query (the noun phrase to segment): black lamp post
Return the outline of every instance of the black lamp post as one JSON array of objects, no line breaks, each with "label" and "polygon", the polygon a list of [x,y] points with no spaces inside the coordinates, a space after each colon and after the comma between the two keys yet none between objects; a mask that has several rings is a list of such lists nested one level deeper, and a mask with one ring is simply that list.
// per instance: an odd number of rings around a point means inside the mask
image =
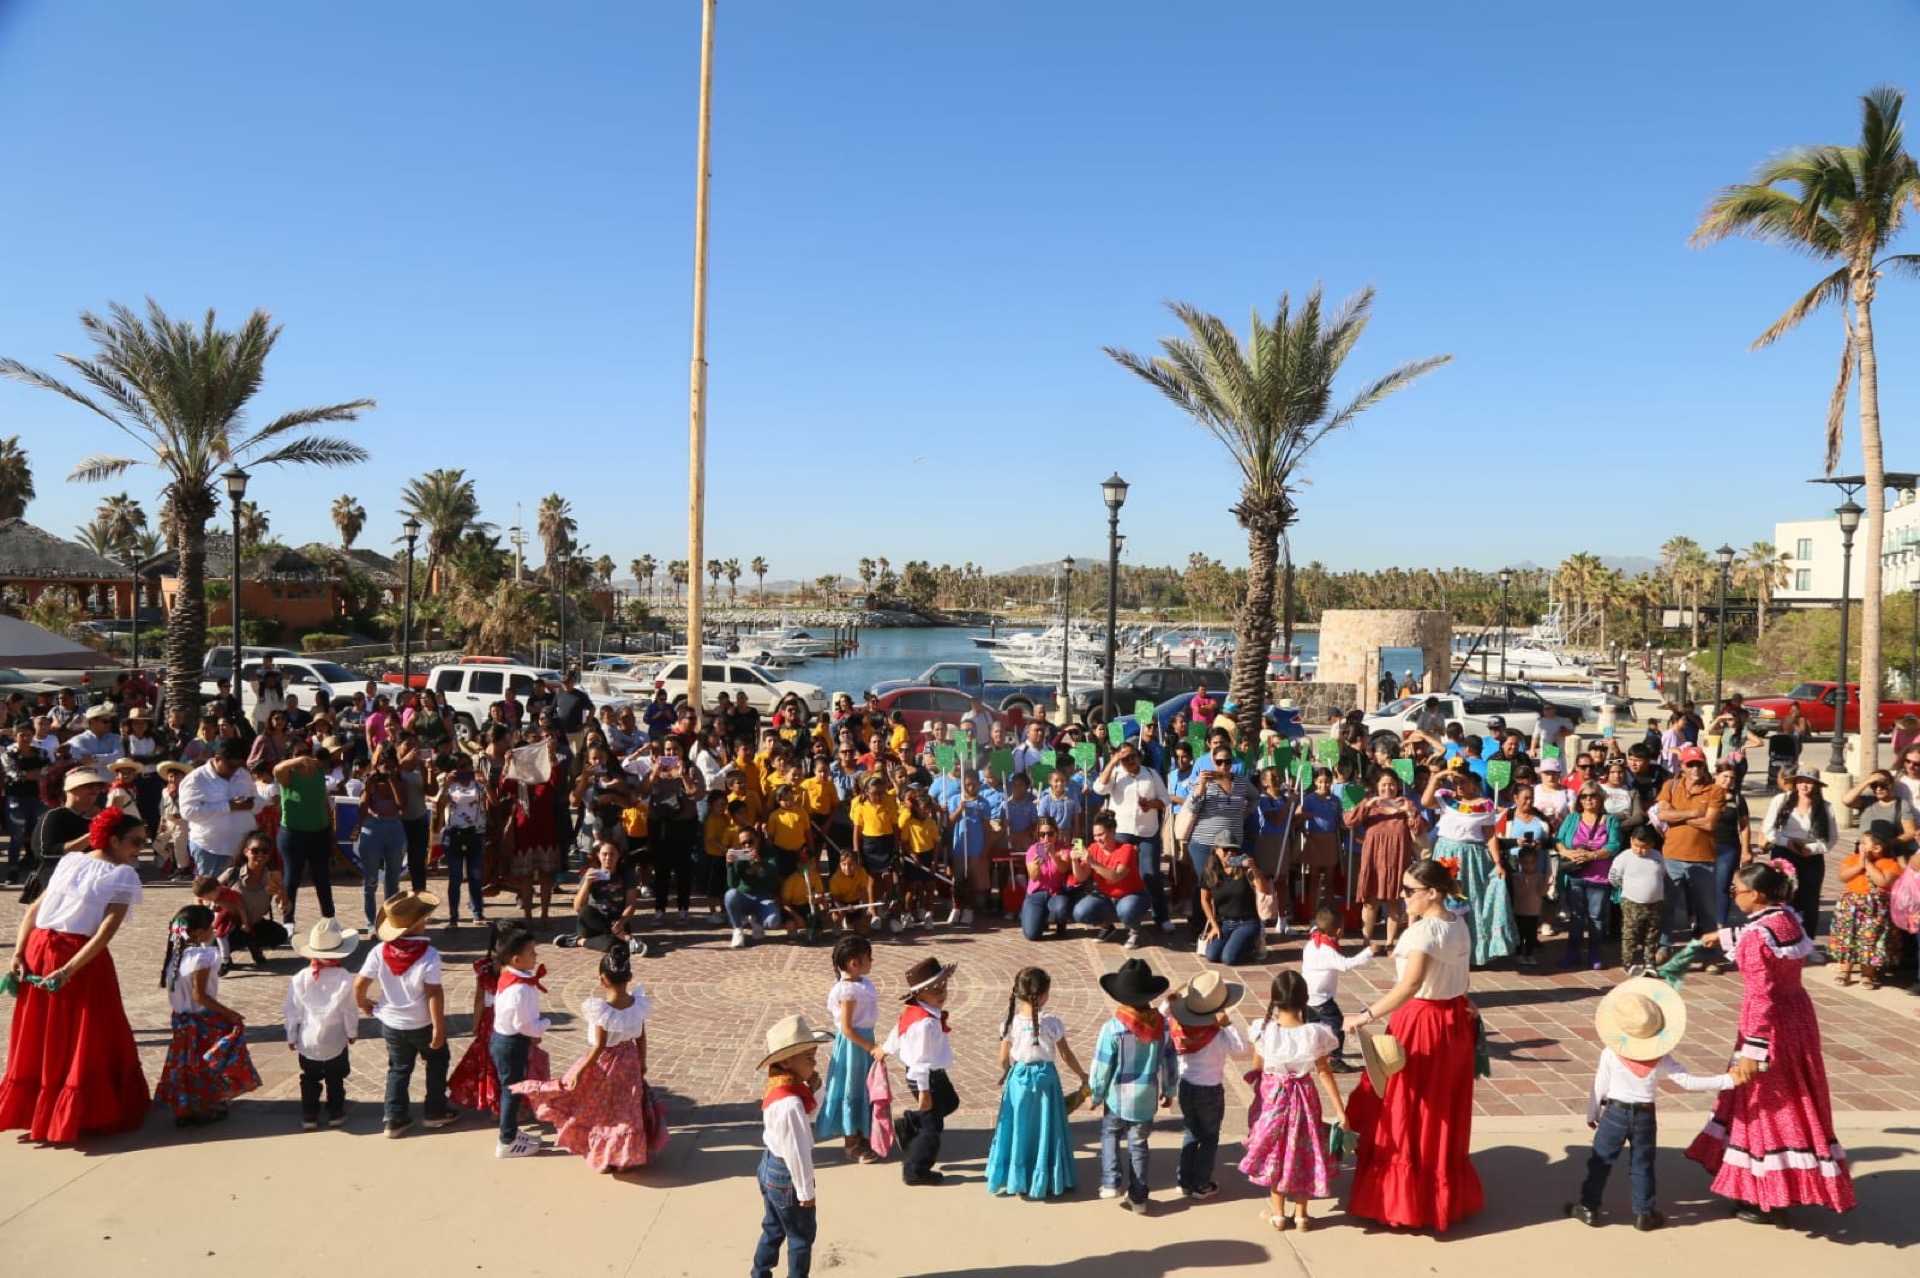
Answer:
[{"label": "black lamp post", "polygon": [[138,618],[139,598],[139,565],[138,552],[130,544],[126,547],[125,556],[130,576],[130,664],[136,671],[139,667],[139,622]]},{"label": "black lamp post", "polygon": [[1850,498],[1836,510],[1843,551],[1843,563],[1840,596],[1839,651],[1834,730],[1831,735],[1829,771],[1836,774],[1846,774],[1845,745],[1845,714],[1851,702],[1851,690],[1848,685],[1850,589],[1850,565],[1854,537],[1865,510]]},{"label": "black lamp post", "polygon": [[1129,486],[1116,472],[1101,484],[1109,515],[1109,567],[1107,610],[1107,630],[1105,646],[1105,666],[1103,674],[1103,722],[1111,722],[1114,716],[1113,696],[1114,668],[1116,660],[1117,604],[1117,580],[1120,540],[1118,530],[1118,516],[1126,497]]},{"label": "black lamp post", "polygon": [[1725,640],[1726,636],[1726,601],[1730,569],[1735,553],[1731,547],[1724,544],[1716,552],[1718,567],[1718,596],[1715,665],[1714,704],[1716,715],[1722,702]]},{"label": "black lamp post", "polygon": [[1069,671],[1070,649],[1071,587],[1074,559],[1069,555],[1063,561],[1062,616],[1062,640],[1061,726],[1065,728],[1071,721]]},{"label": "black lamp post", "polygon": [[232,514],[231,596],[230,603],[232,662],[230,685],[236,704],[241,703],[242,647],[241,608],[241,507],[250,477],[243,469],[236,465],[223,474],[223,479],[229,497]]},{"label": "black lamp post", "polygon": [[1910,618],[1910,656],[1906,694],[1909,701],[1915,700],[1916,691],[1920,691],[1920,577],[1916,577],[1910,588],[1911,613]]},{"label": "black lamp post", "polygon": [[411,664],[413,605],[413,580],[417,539],[422,529],[421,521],[410,516],[403,523],[403,532],[407,547],[403,618],[403,692],[411,690]]},{"label": "black lamp post", "polygon": [[557,665],[564,674],[567,663],[567,589],[569,582],[569,547],[563,544],[560,549],[558,612],[559,655]]},{"label": "black lamp post", "polygon": [[1504,568],[1499,571],[1498,576],[1501,591],[1500,620],[1501,635],[1500,640],[1501,651],[1499,668],[1502,681],[1508,676],[1506,667],[1508,636],[1508,594],[1513,575],[1511,568]]}]

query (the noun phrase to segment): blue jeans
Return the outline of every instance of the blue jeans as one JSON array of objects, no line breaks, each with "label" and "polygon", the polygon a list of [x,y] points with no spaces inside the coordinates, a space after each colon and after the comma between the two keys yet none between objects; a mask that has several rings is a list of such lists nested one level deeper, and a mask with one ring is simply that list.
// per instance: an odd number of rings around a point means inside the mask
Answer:
[{"label": "blue jeans", "polygon": [[398,818],[371,817],[362,820],[356,843],[362,876],[365,913],[369,929],[375,925],[380,904],[399,892],[400,878],[404,863],[406,847],[404,830]]},{"label": "blue jeans", "polygon": [[446,1090],[451,1049],[444,1044],[436,1050],[430,1047],[433,1032],[430,1026],[411,1029],[399,1029],[382,1025],[382,1032],[387,1048],[389,1061],[383,1108],[384,1122],[388,1127],[405,1124],[410,1119],[408,1093],[416,1060],[424,1060],[426,1067],[425,1113],[429,1120],[451,1113]]},{"label": "blue jeans", "polygon": [[1221,922],[1221,933],[1208,943],[1205,957],[1208,962],[1234,966],[1253,961],[1264,927],[1259,919],[1237,922]]},{"label": "blue jeans", "polygon": [[1672,949],[1690,939],[1685,934],[1690,928],[1696,937],[1716,926],[1719,915],[1718,905],[1713,899],[1716,865],[1710,862],[1689,862],[1669,860],[1665,862],[1668,879],[1665,916],[1661,948]]},{"label": "blue jeans", "polygon": [[483,831],[471,828],[448,828],[443,831],[444,859],[448,875],[448,893],[447,902],[453,918],[458,918],[461,884],[466,883],[472,916],[477,920],[484,919],[483,884]]},{"label": "blue jeans", "polygon": [[794,1192],[790,1175],[783,1161],[768,1151],[763,1154],[757,1177],[763,1198],[762,1233],[754,1254],[751,1271],[753,1278],[772,1278],[782,1242],[787,1246],[789,1278],[809,1278],[811,1266],[811,1249],[816,1237],[817,1219],[815,1206],[801,1207]]},{"label": "blue jeans", "polygon": [[1325,1025],[1336,1034],[1336,1047],[1333,1058],[1337,1062],[1343,1059],[1345,1037],[1344,1016],[1336,1000],[1330,999],[1323,1003],[1308,1005],[1303,1017],[1307,1022]]},{"label": "blue jeans", "polygon": [[498,1134],[499,1143],[504,1145],[512,1142],[517,1137],[519,1097],[510,1090],[511,1084],[526,1080],[529,1057],[534,1040],[522,1034],[503,1034],[496,1032],[491,1035],[489,1051],[496,1075],[500,1100]]},{"label": "blue jeans", "polygon": [[1568,920],[1568,953],[1576,951],[1584,940],[1590,952],[1597,955],[1605,939],[1612,888],[1607,882],[1591,883],[1579,878],[1570,877],[1565,881],[1567,889],[1565,896]]},{"label": "blue jeans", "polygon": [[1582,1205],[1596,1209],[1600,1207],[1607,1179],[1624,1146],[1630,1145],[1630,1168],[1632,1184],[1632,1209],[1637,1216],[1656,1211],[1656,1180],[1657,1124],[1655,1110],[1650,1106],[1636,1111],[1611,1102],[1602,1105],[1581,1194]]},{"label": "blue jeans", "polygon": [[778,900],[757,898],[739,889],[728,889],[724,895],[723,906],[732,928],[746,929],[756,917],[764,927],[775,927],[781,920],[781,907]]},{"label": "blue jeans", "polygon": [[1200,901],[1200,892],[1207,866],[1212,857],[1212,845],[1191,839],[1185,847],[1193,877],[1193,894],[1190,915],[1190,921],[1196,936],[1204,929],[1206,921],[1204,910]]},{"label": "blue jeans", "polygon": [[10,836],[8,867],[10,872],[17,870],[27,855],[31,838],[44,807],[36,795],[8,796],[6,803],[7,820]]},{"label": "blue jeans", "polygon": [[1070,893],[1051,893],[1040,890],[1030,892],[1022,903],[1020,921],[1022,931],[1027,941],[1041,940],[1049,923],[1062,930],[1073,912],[1074,900]]},{"label": "blue jeans", "polygon": [[1731,900],[1730,891],[1734,875],[1739,866],[1739,849],[1737,845],[1717,845],[1714,867],[1714,880],[1717,910],[1717,923],[1723,929],[1730,925],[1734,911]]},{"label": "blue jeans", "polygon": [[1111,926],[1115,921],[1130,930],[1136,930],[1147,920],[1149,909],[1146,896],[1140,892],[1114,900],[1097,891],[1087,891],[1072,906],[1072,920],[1085,925]]},{"label": "blue jeans", "polygon": [[[1135,1203],[1146,1202],[1148,1195],[1149,1140],[1153,1121],[1130,1122],[1116,1117],[1110,1112],[1102,1112],[1100,1153],[1102,1188],[1125,1189],[1127,1197]],[[1127,1147],[1126,1179],[1123,1185],[1120,1150],[1123,1138]]]},{"label": "blue jeans", "polygon": [[1177,1185],[1181,1190],[1189,1192],[1205,1188],[1212,1181],[1225,1105],[1224,1085],[1196,1085],[1182,1080],[1178,1086],[1178,1100],[1183,1122],[1183,1138],[1178,1162]]},{"label": "blue jeans", "polygon": [[1170,920],[1170,908],[1165,875],[1161,859],[1161,840],[1158,835],[1150,836],[1124,836],[1125,841],[1133,842],[1137,850],[1139,870],[1146,888],[1154,921],[1162,925]]}]

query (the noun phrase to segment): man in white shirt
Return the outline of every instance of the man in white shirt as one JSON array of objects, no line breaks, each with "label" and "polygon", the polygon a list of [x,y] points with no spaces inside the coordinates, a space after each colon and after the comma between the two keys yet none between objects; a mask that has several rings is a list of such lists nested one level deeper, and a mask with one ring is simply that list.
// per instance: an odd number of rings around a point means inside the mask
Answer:
[{"label": "man in white shirt", "polygon": [[73,758],[82,765],[97,764],[104,766],[121,757],[123,753],[121,737],[114,729],[114,713],[112,707],[104,704],[90,706],[86,712],[86,728],[72,737],[68,743]]},{"label": "man in white shirt", "polygon": [[211,759],[181,779],[178,796],[181,815],[188,825],[190,855],[198,875],[217,874],[229,864],[246,834],[257,826],[254,813],[258,800],[256,785],[244,766],[249,747],[243,740],[222,740]]},{"label": "man in white shirt", "polygon": [[1536,760],[1544,757],[1543,747],[1554,746],[1564,758],[1567,738],[1573,734],[1573,725],[1559,714],[1551,705],[1539,716],[1531,743],[1531,753]]},{"label": "man in white shirt", "polygon": [[1047,749],[1047,729],[1045,724],[1036,720],[1030,720],[1027,725],[1025,739],[1013,748],[1013,764],[1016,772],[1030,772],[1032,767],[1042,762],[1042,755]]},{"label": "man in white shirt", "polygon": [[1164,782],[1154,770],[1145,766],[1138,746],[1130,741],[1116,750],[1092,785],[1095,793],[1109,798],[1120,842],[1134,844],[1138,853],[1138,865],[1155,920],[1163,932],[1174,931],[1161,859],[1161,828],[1170,797]]}]

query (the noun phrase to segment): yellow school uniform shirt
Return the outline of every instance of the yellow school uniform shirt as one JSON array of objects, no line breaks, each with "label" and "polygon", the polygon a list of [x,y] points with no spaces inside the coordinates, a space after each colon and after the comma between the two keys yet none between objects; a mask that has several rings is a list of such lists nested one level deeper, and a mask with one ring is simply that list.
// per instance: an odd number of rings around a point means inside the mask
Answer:
[{"label": "yellow school uniform shirt", "polygon": [[781,899],[784,905],[801,906],[809,904],[811,896],[825,895],[825,888],[820,879],[817,871],[811,864],[800,868],[786,878],[781,888]]},{"label": "yellow school uniform shirt", "polygon": [[855,799],[850,806],[850,818],[857,831],[864,837],[882,837],[895,834],[899,829],[900,811],[897,799],[892,794],[884,794],[877,804],[862,796]]},{"label": "yellow school uniform shirt", "polygon": [[704,850],[707,855],[722,859],[735,842],[736,828],[723,807],[715,807],[707,817],[704,827]]},{"label": "yellow school uniform shirt", "polygon": [[802,852],[805,848],[811,827],[805,812],[795,809],[776,809],[768,815],[765,825],[766,835],[776,848],[788,852]]},{"label": "yellow school uniform shirt", "polygon": [[895,723],[892,728],[890,736],[890,746],[897,753],[904,752],[910,741],[910,734],[905,724]]},{"label": "yellow school uniform shirt", "polygon": [[905,851],[917,857],[923,856],[938,848],[940,841],[940,830],[938,820],[932,817],[908,817],[902,826],[901,833]]},{"label": "yellow school uniform shirt", "polygon": [[829,818],[837,808],[839,800],[837,788],[831,778],[808,777],[801,782],[799,788],[804,797],[804,808],[810,814]]},{"label": "yellow school uniform shirt", "polygon": [[848,905],[866,901],[870,889],[871,877],[863,867],[856,866],[851,876],[836,869],[829,880],[828,892],[832,900],[839,905]]}]

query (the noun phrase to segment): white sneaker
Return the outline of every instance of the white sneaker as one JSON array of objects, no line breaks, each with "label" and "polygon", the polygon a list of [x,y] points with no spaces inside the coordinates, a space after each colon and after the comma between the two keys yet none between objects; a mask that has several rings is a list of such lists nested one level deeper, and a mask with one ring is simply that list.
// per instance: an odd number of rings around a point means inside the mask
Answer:
[{"label": "white sneaker", "polygon": [[1141,944],[1141,935],[1138,929],[1129,929],[1123,947],[1130,950],[1138,949]]},{"label": "white sneaker", "polygon": [[730,948],[735,949],[745,948],[746,944],[746,936],[744,930],[736,927],[732,931],[730,944]]},{"label": "white sneaker", "polygon": [[496,1145],[494,1152],[495,1158],[504,1159],[527,1157],[539,1153],[542,1147],[541,1141],[522,1132],[510,1142]]},{"label": "white sneaker", "polygon": [[960,920],[961,925],[966,926],[972,925],[974,921],[974,914],[973,910],[969,908],[961,911]]},{"label": "white sneaker", "polygon": [[751,921],[751,925],[753,937],[757,940],[764,939],[764,929],[763,925],[759,919],[756,918]]},{"label": "white sneaker", "polygon": [[1099,1198],[1111,1200],[1120,1197],[1122,1191],[1117,1187],[1106,1187],[1104,1186],[1099,1189]]},{"label": "white sneaker", "polygon": [[948,926],[958,925],[961,921],[962,913],[961,909],[956,908],[951,910],[945,921]]}]

